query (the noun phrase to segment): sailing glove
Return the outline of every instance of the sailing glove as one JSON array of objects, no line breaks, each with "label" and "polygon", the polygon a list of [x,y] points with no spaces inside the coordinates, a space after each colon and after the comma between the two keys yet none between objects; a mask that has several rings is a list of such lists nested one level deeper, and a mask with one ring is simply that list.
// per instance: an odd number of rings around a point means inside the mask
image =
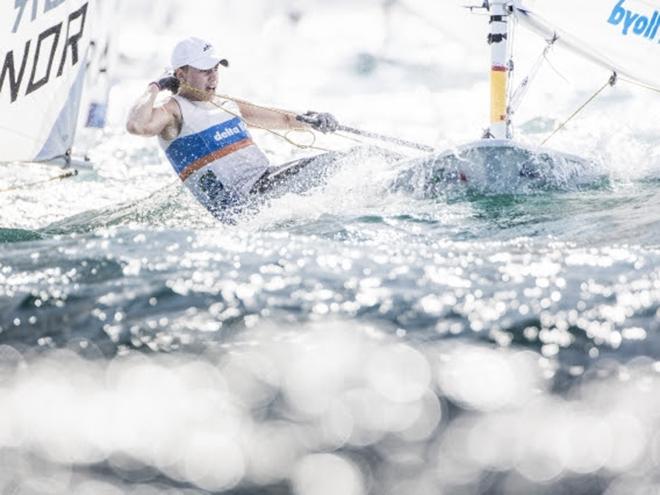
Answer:
[{"label": "sailing glove", "polygon": [[171,91],[175,95],[178,91],[180,84],[179,80],[173,76],[167,76],[151,83],[157,85],[160,91],[167,90]]},{"label": "sailing glove", "polygon": [[331,113],[322,113],[309,111],[304,114],[296,117],[297,120],[307,123],[314,129],[324,133],[335,132],[339,126],[337,119]]}]

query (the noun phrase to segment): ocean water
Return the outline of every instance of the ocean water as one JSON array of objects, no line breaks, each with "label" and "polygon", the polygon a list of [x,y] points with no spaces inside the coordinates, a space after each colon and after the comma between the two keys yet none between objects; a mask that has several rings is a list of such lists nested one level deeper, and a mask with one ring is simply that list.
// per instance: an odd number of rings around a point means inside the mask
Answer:
[{"label": "ocean water", "polygon": [[[441,151],[478,138],[487,120],[486,22],[453,4],[442,14],[424,2],[394,3],[387,12],[379,2],[322,4],[310,1],[273,6],[202,2],[193,11],[174,1],[154,7],[145,1],[127,7],[108,129],[98,134],[80,132],[79,142],[92,160],[76,177],[45,182],[60,172],[44,166],[4,165],[0,201],[0,492],[10,494],[368,494],[657,493],[660,484],[660,158],[657,94],[624,83],[605,92],[548,145],[590,159],[589,180],[564,180],[547,187],[495,193],[482,187],[393,187],[410,162],[386,162],[377,156],[356,155],[318,188],[277,198],[233,225],[219,224],[177,181],[153,141],[126,135],[122,125],[131,103],[166,62],[170,44],[195,27],[227,47],[233,68],[222,79],[229,93],[288,108],[330,110],[348,124],[433,145]],[[553,52],[516,117],[518,140],[534,146],[607,80],[608,74],[562,52]],[[276,164],[306,153],[270,134],[254,134]],[[521,32],[520,67],[529,67],[544,45]],[[317,145],[333,150],[357,145],[343,137],[318,136]],[[151,31],[137,13],[154,15]],[[411,159],[424,155],[389,146]]]}]

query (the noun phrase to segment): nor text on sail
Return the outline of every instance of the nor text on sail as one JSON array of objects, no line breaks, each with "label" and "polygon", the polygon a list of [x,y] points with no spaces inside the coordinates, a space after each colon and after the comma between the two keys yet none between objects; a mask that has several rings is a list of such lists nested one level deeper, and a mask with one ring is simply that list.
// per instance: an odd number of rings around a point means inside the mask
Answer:
[{"label": "nor text on sail", "polygon": [[[21,55],[13,49],[0,54],[0,97],[5,98],[7,84],[9,88],[9,99],[12,104],[21,96],[27,96],[45,86],[54,78],[61,77],[64,72],[68,61],[75,67],[86,54],[80,52],[79,45],[85,33],[85,29],[88,6],[87,2],[66,17],[39,33],[32,39],[28,39],[25,43]],[[13,33],[22,22],[30,22],[27,15],[23,15],[25,8],[26,1],[16,0],[16,16]],[[44,8],[44,14],[49,10],[55,9],[63,4],[63,1],[46,1]],[[32,8],[32,21],[37,13],[37,8]],[[32,0],[34,5],[38,4],[37,0]]]}]

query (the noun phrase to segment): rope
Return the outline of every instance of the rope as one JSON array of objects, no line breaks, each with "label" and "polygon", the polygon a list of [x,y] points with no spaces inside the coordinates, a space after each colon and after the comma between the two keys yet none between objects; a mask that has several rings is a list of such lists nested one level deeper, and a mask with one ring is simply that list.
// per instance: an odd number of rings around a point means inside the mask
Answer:
[{"label": "rope", "polygon": [[[308,133],[312,135],[314,140],[311,145],[303,145],[292,140],[287,135],[290,131],[283,135],[271,129],[251,123],[243,118],[250,126],[264,130],[283,139],[292,145],[301,149],[313,149],[326,152],[332,151],[332,150],[313,145],[315,144],[317,134],[310,129],[299,129],[295,131]],[[219,94],[215,94],[215,96],[226,100],[232,101],[257,108],[263,109],[287,116],[291,116],[291,112],[275,108],[259,105],[237,98]],[[354,137],[345,133],[340,132],[342,125],[338,130],[333,133],[333,136],[358,144],[364,145],[365,141]],[[233,115],[242,118],[242,116],[224,107],[224,103],[219,105],[214,102],[211,102],[216,106]],[[195,91],[200,91],[190,87],[184,83],[185,86]],[[396,143],[400,145],[401,143]]]},{"label": "rope", "polygon": [[548,40],[546,45],[541,53],[533,65],[528,75],[523,79],[510,98],[510,114],[513,115],[517,110],[520,105],[527,94],[531,83],[536,77],[544,61],[548,62],[547,55],[558,39],[559,39],[555,34],[552,39]]},{"label": "rope", "polygon": [[614,72],[607,82],[599,89],[583,104],[544,140],[539,144],[542,146],[544,145],[561,130],[591,102],[605,89],[609,86],[615,86],[617,79],[617,74]]},{"label": "rope", "polygon": [[337,132],[334,134],[348,141],[352,141],[359,144],[364,144],[365,142],[351,135],[350,135],[343,133]]},{"label": "rope", "polygon": [[[282,139],[293,146],[300,149],[311,149],[326,152],[332,151],[315,145],[316,141],[316,134],[311,130],[302,128],[296,131],[311,134],[313,138],[312,143],[308,145],[299,143],[288,137],[288,134],[293,131],[290,130],[283,134],[274,130],[257,124],[246,119],[241,115],[225,107],[225,103],[218,104],[211,98],[210,103],[228,113],[236,117],[243,119],[249,126],[263,130]],[[214,94],[214,96],[228,101],[231,101],[256,108],[262,109],[290,117],[291,112],[255,104],[244,100],[226,95]],[[206,93],[183,82],[180,86],[194,93],[200,94],[205,96]]]},{"label": "rope", "polygon": [[[219,104],[212,100],[205,101],[210,101],[213,105],[234,116],[242,119],[250,126],[263,130],[280,138],[295,147],[302,149],[312,149],[324,152],[330,152],[332,150],[315,145],[317,134],[308,128],[295,129],[295,131],[310,133],[313,137],[312,143],[308,145],[299,143],[288,137],[290,130],[283,134],[266,127],[261,126],[246,119],[241,115],[225,107],[226,102]],[[296,117],[292,112],[256,104],[245,100],[230,96],[216,93],[214,96],[221,99],[265,110],[283,115],[289,118]],[[355,138],[336,131],[333,135],[344,140],[364,145],[364,141]],[[191,86],[182,81],[180,86],[190,91],[206,97],[207,93]],[[350,132],[350,128],[343,129]],[[363,131],[362,135],[369,135]],[[342,130],[340,125],[338,131]],[[367,136],[371,138],[376,136]],[[403,143],[396,143],[401,145]]]},{"label": "rope", "polygon": [[26,188],[51,182],[58,180],[62,180],[66,178],[73,177],[78,175],[78,170],[72,169],[65,172],[59,175],[43,180],[18,185],[3,189],[0,189],[0,193],[10,192]]},{"label": "rope", "polygon": [[[315,145],[317,137],[315,133],[308,129],[289,130],[284,133],[281,133],[269,128],[251,122],[225,106],[226,102],[218,104],[211,100],[212,104],[228,113],[244,120],[249,126],[266,131],[267,132],[278,137],[293,146],[300,149],[312,149],[326,152],[330,150]],[[214,95],[229,101],[240,102],[241,104],[263,109],[284,115],[289,117],[289,113],[278,109],[257,105],[252,103],[222,95]],[[292,132],[301,132],[306,133],[312,136],[312,140],[311,144],[303,144],[295,141],[288,136]]]},{"label": "rope", "polygon": [[[508,73],[507,78],[510,79],[515,72],[516,68],[513,61],[514,59],[514,51],[516,31],[516,24],[515,17],[511,16],[507,21],[509,28],[509,42],[507,45],[508,50],[507,57],[507,61]],[[507,102],[509,102],[506,109],[507,117],[507,133],[510,132],[511,123],[511,118],[514,112],[512,109],[511,103],[513,100],[514,93],[513,86],[509,81],[507,84]]]}]

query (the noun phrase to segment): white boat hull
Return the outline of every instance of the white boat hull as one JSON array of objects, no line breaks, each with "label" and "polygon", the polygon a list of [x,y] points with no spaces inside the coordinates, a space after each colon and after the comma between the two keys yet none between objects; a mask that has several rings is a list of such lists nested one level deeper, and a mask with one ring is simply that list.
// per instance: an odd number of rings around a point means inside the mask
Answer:
[{"label": "white boat hull", "polygon": [[425,197],[439,194],[456,185],[482,194],[520,194],[541,190],[572,190],[592,186],[601,182],[606,177],[597,163],[574,155],[543,148],[535,148],[508,140],[480,140],[446,151],[409,161],[409,165],[399,176],[393,185],[395,190],[408,192]]}]

